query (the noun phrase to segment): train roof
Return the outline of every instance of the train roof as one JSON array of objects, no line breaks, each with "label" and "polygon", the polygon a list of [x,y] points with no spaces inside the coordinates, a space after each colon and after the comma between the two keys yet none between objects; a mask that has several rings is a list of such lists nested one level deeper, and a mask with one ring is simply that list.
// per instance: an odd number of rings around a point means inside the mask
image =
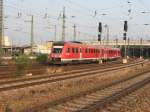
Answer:
[{"label": "train roof", "polygon": [[77,44],[82,44],[82,42],[76,41],[66,41],[68,42],[64,41],[57,41],[52,44],[56,45],[60,45],[69,44],[74,44],[72,43]]},{"label": "train roof", "polygon": [[93,47],[99,48],[110,49],[119,50],[119,48],[109,47],[108,46],[96,45],[87,44],[77,41],[56,41],[58,42],[54,42],[53,45],[56,46],[64,46],[66,44],[81,45],[83,46],[90,47],[88,48],[95,46]]}]

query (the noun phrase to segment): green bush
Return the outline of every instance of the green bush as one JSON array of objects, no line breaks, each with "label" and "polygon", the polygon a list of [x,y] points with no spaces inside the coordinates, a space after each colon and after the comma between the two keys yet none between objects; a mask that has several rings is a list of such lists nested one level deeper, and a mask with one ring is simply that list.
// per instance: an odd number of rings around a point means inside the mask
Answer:
[{"label": "green bush", "polygon": [[36,59],[38,63],[39,62],[40,64],[44,64],[48,63],[48,55],[46,54],[42,54],[38,55]]},{"label": "green bush", "polygon": [[27,68],[30,64],[30,59],[26,56],[23,55],[15,58],[16,68],[16,75],[20,75],[24,73],[26,66]]}]

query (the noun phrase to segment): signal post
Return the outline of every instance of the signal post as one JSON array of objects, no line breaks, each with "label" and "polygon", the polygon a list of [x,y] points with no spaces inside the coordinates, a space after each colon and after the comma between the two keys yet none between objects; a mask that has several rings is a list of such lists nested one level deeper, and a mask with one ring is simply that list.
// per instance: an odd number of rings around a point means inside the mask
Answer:
[{"label": "signal post", "polygon": [[[99,22],[98,31],[98,41],[100,44],[101,46],[101,42],[102,38],[101,40],[102,32],[102,24],[103,23]],[[99,59],[99,64],[103,63],[102,59]]]},{"label": "signal post", "polygon": [[123,62],[124,64],[128,63],[127,56],[127,44],[126,46],[127,42],[127,34],[128,26],[128,22],[126,21],[124,21],[124,28],[123,39],[125,44],[124,47],[124,55]]}]

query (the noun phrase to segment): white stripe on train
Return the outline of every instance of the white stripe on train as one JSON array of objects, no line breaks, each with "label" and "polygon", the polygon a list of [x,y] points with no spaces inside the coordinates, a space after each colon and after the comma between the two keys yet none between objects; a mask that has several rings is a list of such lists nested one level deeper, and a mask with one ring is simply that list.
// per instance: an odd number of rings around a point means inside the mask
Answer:
[{"label": "white stripe on train", "polygon": [[83,58],[79,59],[81,58],[76,58],[64,59],[62,57],[61,61],[64,62],[77,60],[81,61],[84,60],[96,60],[94,61],[98,60],[111,59],[120,58],[118,57],[110,57],[112,58],[108,57],[110,58]]}]

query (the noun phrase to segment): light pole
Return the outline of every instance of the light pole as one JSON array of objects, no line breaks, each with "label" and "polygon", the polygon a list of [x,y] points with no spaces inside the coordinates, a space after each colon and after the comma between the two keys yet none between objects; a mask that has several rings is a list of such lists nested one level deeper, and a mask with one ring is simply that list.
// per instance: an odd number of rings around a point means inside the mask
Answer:
[{"label": "light pole", "polygon": [[143,50],[142,43],[143,45],[143,40],[144,39],[140,38],[140,57],[142,60],[143,56]]},{"label": "light pole", "polygon": [[3,37],[3,24],[4,26],[3,21],[3,4],[4,6],[3,2],[4,4],[3,0],[0,0],[0,56],[1,54],[2,45]]},{"label": "light pole", "polygon": [[26,22],[30,22],[31,24],[31,31],[30,34],[31,32],[30,36],[31,40],[30,39],[31,52],[32,56],[33,55],[33,51],[34,43],[34,16],[33,15],[29,15],[31,16],[31,20],[29,21],[24,21]]},{"label": "light pole", "polygon": [[73,27],[74,28],[73,39],[74,37],[73,41],[76,41],[76,25],[75,23]]},{"label": "light pole", "polygon": [[65,27],[66,23],[66,16],[65,12],[66,14],[65,10],[65,6],[63,9],[63,18],[62,31],[62,41],[65,41],[65,33],[66,25]]},{"label": "light pole", "polygon": [[106,39],[106,44],[108,47],[109,43],[109,27],[106,23],[104,26],[106,28],[107,32],[107,33],[106,36],[107,34]]}]

